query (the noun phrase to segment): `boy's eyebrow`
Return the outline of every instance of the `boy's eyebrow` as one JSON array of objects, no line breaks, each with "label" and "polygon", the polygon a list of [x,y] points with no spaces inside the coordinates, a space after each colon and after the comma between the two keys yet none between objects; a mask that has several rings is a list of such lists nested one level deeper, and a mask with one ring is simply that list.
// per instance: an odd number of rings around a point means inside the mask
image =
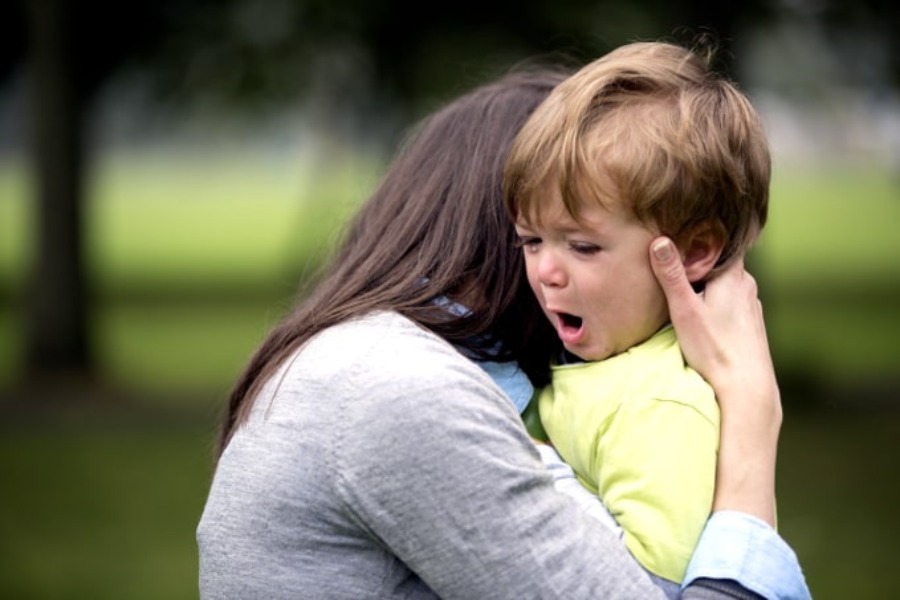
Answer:
[{"label": "boy's eyebrow", "polygon": [[586,230],[591,230],[596,233],[601,233],[604,228],[594,224],[582,223],[567,214],[564,218],[556,219],[552,219],[542,218],[536,222],[530,221],[517,220],[515,226],[517,230],[521,229],[530,232],[534,232],[535,230],[551,228],[565,234],[580,233]]},{"label": "boy's eyebrow", "polygon": [[517,222],[515,224],[516,235],[526,234],[533,234],[535,231],[535,226],[529,223]]}]

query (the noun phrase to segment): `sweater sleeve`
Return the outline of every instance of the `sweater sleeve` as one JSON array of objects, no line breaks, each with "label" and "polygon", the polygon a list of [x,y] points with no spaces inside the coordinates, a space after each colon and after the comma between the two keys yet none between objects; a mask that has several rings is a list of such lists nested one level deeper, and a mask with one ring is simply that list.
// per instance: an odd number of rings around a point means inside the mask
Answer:
[{"label": "sweater sleeve", "polygon": [[707,523],[697,548],[688,567],[685,583],[692,586],[688,589],[710,588],[710,582],[717,582],[721,585],[736,581],[744,586],[744,596],[732,591],[734,598],[759,597],[776,600],[810,600],[811,595],[795,553],[770,525],[754,517],[734,511],[720,511],[713,514]]},{"label": "sweater sleeve", "polygon": [[342,428],[332,441],[335,471],[345,506],[378,543],[388,548],[442,598],[603,597],[664,597],[611,531],[582,512],[574,501],[556,491],[514,408],[486,376],[464,359],[433,355],[400,356],[374,352],[367,364],[368,382],[356,381],[357,397],[338,406]]}]

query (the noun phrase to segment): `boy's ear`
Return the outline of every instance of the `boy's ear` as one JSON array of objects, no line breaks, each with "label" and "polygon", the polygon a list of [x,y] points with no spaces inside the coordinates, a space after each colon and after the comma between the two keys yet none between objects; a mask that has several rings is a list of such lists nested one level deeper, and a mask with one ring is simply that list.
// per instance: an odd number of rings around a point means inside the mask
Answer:
[{"label": "boy's ear", "polygon": [[681,254],[688,280],[693,283],[703,280],[715,266],[722,252],[725,242],[725,236],[724,227],[719,222],[704,222],[694,227],[684,239],[685,241],[681,245]]}]

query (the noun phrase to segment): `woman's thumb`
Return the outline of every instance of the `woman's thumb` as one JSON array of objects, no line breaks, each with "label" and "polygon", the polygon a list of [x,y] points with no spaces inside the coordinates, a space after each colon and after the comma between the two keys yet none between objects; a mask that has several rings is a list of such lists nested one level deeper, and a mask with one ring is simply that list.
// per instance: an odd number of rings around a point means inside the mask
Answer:
[{"label": "woman's thumb", "polygon": [[651,244],[651,267],[666,296],[671,311],[676,310],[685,302],[697,301],[696,295],[688,280],[677,249],[671,239],[665,237],[661,237],[654,240]]}]

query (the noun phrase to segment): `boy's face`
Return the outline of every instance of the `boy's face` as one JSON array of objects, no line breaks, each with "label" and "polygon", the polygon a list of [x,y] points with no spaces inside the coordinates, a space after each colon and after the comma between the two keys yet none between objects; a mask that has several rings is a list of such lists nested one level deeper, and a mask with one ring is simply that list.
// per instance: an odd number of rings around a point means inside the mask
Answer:
[{"label": "boy's face", "polygon": [[658,233],[639,222],[623,209],[614,205],[608,209],[596,203],[582,208],[579,223],[566,210],[557,193],[555,199],[543,207],[540,224],[517,223],[517,230],[523,249],[529,283],[567,350],[585,360],[596,361],[615,355],[648,338],[669,319],[664,296],[651,270],[649,259],[649,245]]}]

